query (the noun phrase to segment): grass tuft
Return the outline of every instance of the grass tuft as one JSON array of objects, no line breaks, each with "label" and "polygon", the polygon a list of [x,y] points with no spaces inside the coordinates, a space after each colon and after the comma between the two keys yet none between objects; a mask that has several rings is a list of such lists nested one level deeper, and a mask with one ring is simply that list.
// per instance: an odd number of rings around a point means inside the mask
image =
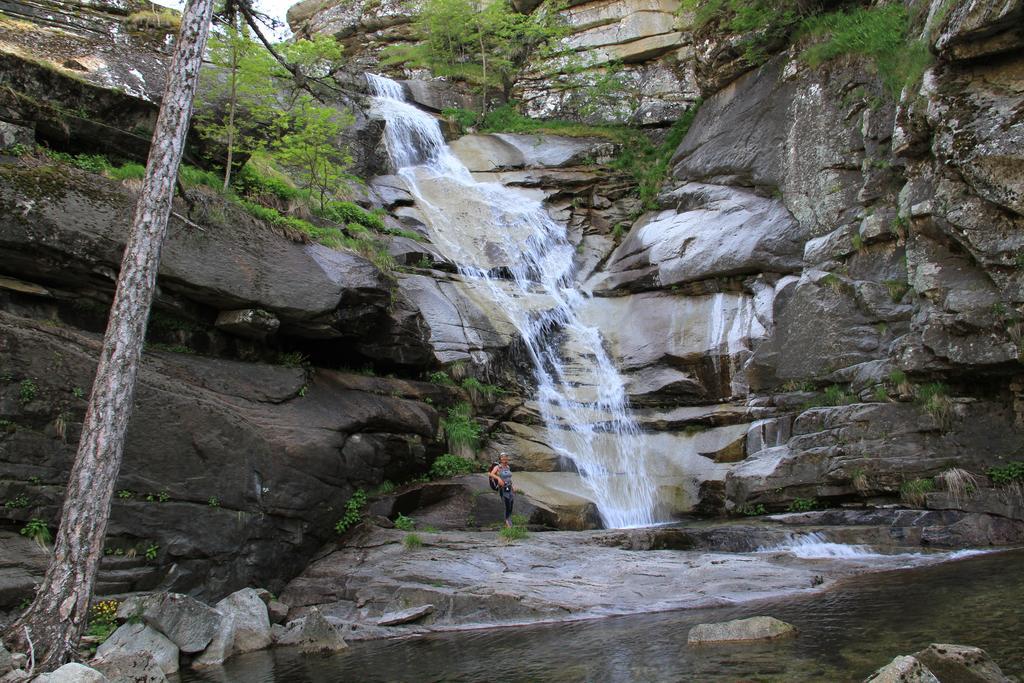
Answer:
[{"label": "grass tuft", "polygon": [[921,507],[926,503],[926,494],[935,490],[935,482],[931,479],[916,479],[902,483],[900,490],[900,496],[902,501],[913,507]]}]

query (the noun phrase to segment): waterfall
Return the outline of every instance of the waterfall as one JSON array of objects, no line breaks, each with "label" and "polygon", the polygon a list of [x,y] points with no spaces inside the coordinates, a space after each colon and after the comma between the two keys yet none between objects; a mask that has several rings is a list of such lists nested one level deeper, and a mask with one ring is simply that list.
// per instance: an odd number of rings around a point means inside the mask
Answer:
[{"label": "waterfall", "polygon": [[575,465],[596,504],[605,526],[613,529],[655,524],[656,487],[645,437],[630,413],[624,383],[604,347],[598,329],[583,324],[578,313],[585,300],[574,284],[574,247],[567,241],[565,229],[550,217],[539,200],[497,183],[479,183],[446,145],[436,119],[405,101],[401,86],[388,78],[367,74],[376,112],[385,120],[385,144],[397,174],[404,179],[429,223],[435,245],[457,264],[462,276],[509,316],[521,336],[534,367],[539,409],[552,449]]}]

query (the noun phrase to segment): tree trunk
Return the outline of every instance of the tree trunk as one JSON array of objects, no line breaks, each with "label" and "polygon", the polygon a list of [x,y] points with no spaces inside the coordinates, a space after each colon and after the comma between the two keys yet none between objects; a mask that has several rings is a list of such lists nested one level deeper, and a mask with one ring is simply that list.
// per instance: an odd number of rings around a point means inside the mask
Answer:
[{"label": "tree trunk", "polygon": [[186,6],[150,151],[147,168],[124,255],[114,299],[76,457],[70,476],[51,561],[32,605],[12,626],[4,638],[18,650],[27,652],[30,638],[38,670],[57,669],[73,655],[87,620],[92,590],[102,553],[112,497],[122,459],[123,446],[163,242],[207,38],[214,0],[190,0]]},{"label": "tree trunk", "polygon": [[235,117],[237,105],[237,84],[239,65],[239,51],[237,37],[229,33],[229,37],[232,41],[231,53],[232,57],[230,80],[229,111],[229,118],[227,128],[227,154],[223,187],[223,191],[227,193],[230,188],[233,160],[233,153],[235,141]]}]

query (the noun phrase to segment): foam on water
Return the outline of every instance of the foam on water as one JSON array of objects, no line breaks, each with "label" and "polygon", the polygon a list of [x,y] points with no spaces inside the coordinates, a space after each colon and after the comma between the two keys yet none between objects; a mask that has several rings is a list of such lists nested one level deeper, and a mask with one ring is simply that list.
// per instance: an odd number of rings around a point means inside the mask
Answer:
[{"label": "foam on water", "polygon": [[933,562],[955,560],[992,552],[988,550],[968,549],[953,551],[913,552],[891,552],[883,553],[869,546],[838,543],[829,541],[824,534],[817,532],[793,535],[780,544],[758,548],[756,552],[786,552],[803,559],[883,559],[912,564],[925,564]]}]

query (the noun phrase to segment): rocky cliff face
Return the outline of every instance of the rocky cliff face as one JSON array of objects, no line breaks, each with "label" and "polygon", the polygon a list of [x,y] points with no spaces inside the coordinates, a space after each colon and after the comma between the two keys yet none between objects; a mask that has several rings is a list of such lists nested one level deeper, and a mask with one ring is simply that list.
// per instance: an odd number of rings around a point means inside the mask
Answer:
[{"label": "rocky cliff face", "polygon": [[[937,60],[918,89],[893,102],[868,63],[849,57],[810,69],[791,48],[754,69],[737,56],[734,37],[690,33],[673,2],[576,2],[563,11],[573,30],[566,40],[602,65],[618,59],[636,92],[627,116],[642,124],[667,124],[701,93],[706,101],[675,155],[654,211],[643,211],[632,180],[607,165],[617,150],[608,140],[501,134],[464,136],[452,148],[475,175],[541,197],[577,246],[579,287],[592,294],[583,316],[600,330],[623,373],[671,514],[726,514],[818,505],[894,504],[908,484],[960,468],[976,474],[973,490],[923,490],[914,503],[1023,520],[1019,500],[980,476],[988,467],[1019,458],[1024,158],[1020,115],[1024,94],[1022,3],[958,2],[932,34]],[[213,196],[177,207],[162,265],[159,296],[110,534],[103,591],[160,586],[218,596],[250,582],[275,586],[296,573],[326,539],[353,489],[419,476],[439,453],[438,416],[451,402],[473,398],[488,439],[480,461],[502,448],[516,452],[538,520],[576,528],[595,524],[592,506],[548,442],[531,391],[529,366],[510,321],[448,263],[406,187],[381,162],[379,124],[354,90],[338,106],[357,107],[359,124],[350,141],[369,184],[361,202],[388,209],[388,221],[427,238],[390,240],[398,271],[387,274],[358,254],[324,248],[262,223]],[[2,517],[14,527],[33,517],[55,523],[133,198],[133,187],[46,161],[0,156],[0,444]],[[0,141],[3,147],[37,142],[139,158],[153,114],[163,41],[99,64],[110,44],[134,51],[137,39],[118,29],[130,8],[108,3],[33,18],[34,3],[0,3],[0,44]],[[289,13],[298,34],[332,33],[347,43],[356,70],[376,68],[380,46],[407,38],[408,13],[397,4],[305,2]],[[533,64],[516,87],[530,114],[572,116],[579,102]],[[414,380],[440,368],[499,381],[510,391],[497,401]],[[408,93],[428,110],[469,102],[463,91],[409,72]],[[0,567],[6,607],[22,600],[38,565]],[[366,377],[350,370],[368,365],[399,378]],[[79,27],[60,42],[50,23]],[[312,365],[289,367],[300,351]],[[132,557],[154,545],[156,559]]]}]

